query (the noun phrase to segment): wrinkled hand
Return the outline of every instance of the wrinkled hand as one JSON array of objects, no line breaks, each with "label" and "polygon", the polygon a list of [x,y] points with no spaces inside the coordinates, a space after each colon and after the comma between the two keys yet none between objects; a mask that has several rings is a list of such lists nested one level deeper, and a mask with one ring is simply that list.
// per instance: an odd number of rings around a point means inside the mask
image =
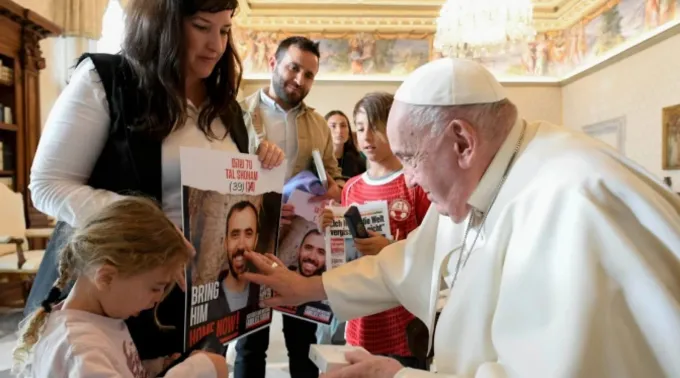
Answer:
[{"label": "wrinkled hand", "polygon": [[276,295],[273,297],[265,300],[260,304],[266,307],[285,306],[295,306],[312,301],[326,299],[314,295],[313,290],[309,290],[311,281],[317,279],[321,280],[319,276],[308,278],[302,276],[296,272],[288,269],[283,262],[273,255],[269,254],[264,255],[259,253],[246,251],[244,255],[247,259],[253,263],[259,273],[246,272],[242,275],[248,281],[271,288]]},{"label": "wrinkled hand", "polygon": [[326,176],[328,183],[328,187],[326,193],[323,195],[310,198],[309,202],[320,202],[324,201],[333,200],[340,203],[341,199],[342,190],[340,187],[330,175],[326,171]]},{"label": "wrinkled hand", "polygon": [[350,365],[327,374],[322,374],[319,378],[393,378],[403,367],[399,362],[391,358],[380,356],[375,356],[362,351],[354,351],[346,353],[346,358]]},{"label": "wrinkled hand", "polygon": [[260,142],[257,150],[257,154],[259,159],[262,164],[263,168],[267,169],[271,169],[279,166],[283,161],[285,157],[284,151],[275,144],[268,141],[264,140]]},{"label": "wrinkled hand", "polygon": [[389,240],[382,235],[376,232],[368,230],[370,237],[365,239],[357,238],[353,240],[357,249],[362,255],[377,255],[380,251],[391,243]]},{"label": "wrinkled hand", "polygon": [[295,216],[295,208],[293,204],[287,203],[282,205],[281,209],[280,222],[281,225],[290,225],[292,222],[292,220]]}]

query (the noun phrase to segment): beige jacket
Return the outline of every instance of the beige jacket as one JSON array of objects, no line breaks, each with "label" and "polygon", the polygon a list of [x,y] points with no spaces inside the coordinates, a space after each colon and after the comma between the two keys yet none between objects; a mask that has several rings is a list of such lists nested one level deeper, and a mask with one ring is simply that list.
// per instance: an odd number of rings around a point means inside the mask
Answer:
[{"label": "beige jacket", "polygon": [[[298,142],[298,151],[293,171],[292,176],[309,167],[313,150],[318,149],[322,156],[325,169],[333,179],[341,177],[341,173],[334,155],[331,136],[326,122],[322,116],[311,107],[307,106],[303,103],[296,119]],[[244,113],[245,124],[248,131],[249,143],[249,150],[256,151],[260,141],[258,135],[264,135],[264,127],[259,109],[260,99],[260,92],[256,91],[239,103]]]}]

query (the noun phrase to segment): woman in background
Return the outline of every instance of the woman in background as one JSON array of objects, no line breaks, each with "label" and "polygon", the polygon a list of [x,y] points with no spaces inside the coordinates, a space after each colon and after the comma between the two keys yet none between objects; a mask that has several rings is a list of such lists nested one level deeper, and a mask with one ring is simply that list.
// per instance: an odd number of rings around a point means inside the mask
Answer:
[{"label": "woman in background", "polygon": [[354,143],[350,127],[350,122],[347,116],[341,110],[333,110],[326,114],[325,118],[330,129],[332,138],[335,155],[345,181],[366,171],[366,164],[364,158],[358,150]]},{"label": "woman in background", "polygon": [[[36,209],[59,220],[54,236],[48,245],[25,310],[29,314],[46,298],[58,276],[57,252],[68,238],[72,228],[82,227],[85,219],[110,204],[131,195],[141,194],[155,199],[169,219],[180,227],[182,210],[180,171],[180,146],[235,152],[258,154],[265,168],[277,166],[283,161],[283,151],[274,144],[263,141],[256,151],[249,149],[248,133],[236,98],[241,80],[241,64],[234,47],[231,28],[237,0],[131,0],[126,9],[126,25],[121,54],[87,54],[80,59],[68,85],[56,101],[47,120],[31,171],[30,191]],[[181,289],[174,289],[158,307],[158,321],[173,328],[167,331],[157,328],[152,310],[146,310],[126,322],[142,360],[183,352],[185,296]]]}]

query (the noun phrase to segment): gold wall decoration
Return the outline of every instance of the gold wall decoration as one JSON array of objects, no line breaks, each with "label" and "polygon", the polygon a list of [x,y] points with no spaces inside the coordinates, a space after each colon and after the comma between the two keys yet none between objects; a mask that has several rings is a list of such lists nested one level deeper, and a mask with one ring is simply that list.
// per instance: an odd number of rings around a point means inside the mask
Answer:
[{"label": "gold wall decoration", "polygon": [[666,170],[676,170],[680,169],[680,104],[663,108],[662,113],[662,168]]}]

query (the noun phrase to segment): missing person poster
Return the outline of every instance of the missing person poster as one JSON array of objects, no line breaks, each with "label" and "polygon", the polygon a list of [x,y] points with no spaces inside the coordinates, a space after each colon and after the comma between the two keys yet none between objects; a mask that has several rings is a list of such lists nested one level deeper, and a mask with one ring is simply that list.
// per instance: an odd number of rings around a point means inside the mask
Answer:
[{"label": "missing person poster", "polygon": [[[354,240],[346,224],[344,216],[349,207],[329,206],[333,214],[333,222],[325,231],[325,235],[327,255],[326,263],[329,267],[333,268],[356,259],[361,256],[354,244]],[[393,239],[390,229],[390,221],[387,201],[375,201],[360,205],[355,205],[358,209],[367,230],[376,232],[381,234],[388,239]]]},{"label": "missing person poster", "polygon": [[[326,204],[322,202],[309,202],[314,195],[296,188],[290,195],[286,203],[294,206],[294,215],[290,224],[283,227],[278,240],[277,256],[289,269],[307,277],[321,275],[327,268],[326,243],[324,234],[319,230],[317,221]],[[275,309],[287,315],[322,324],[330,324],[332,317],[331,309],[327,301],[312,302],[297,306],[287,306],[275,307]]]},{"label": "missing person poster", "polygon": [[260,301],[271,296],[271,289],[246,281],[242,274],[255,268],[244,258],[244,251],[274,254],[279,226],[282,190],[287,166],[285,162],[275,169],[267,170],[262,168],[257,156],[216,150],[182,147],[180,151],[182,192],[182,210],[184,234],[196,250],[196,256],[186,270],[187,286],[185,328],[185,349],[189,348],[210,334],[215,334],[222,344],[226,344],[269,325],[271,321],[271,309],[259,307]]}]

